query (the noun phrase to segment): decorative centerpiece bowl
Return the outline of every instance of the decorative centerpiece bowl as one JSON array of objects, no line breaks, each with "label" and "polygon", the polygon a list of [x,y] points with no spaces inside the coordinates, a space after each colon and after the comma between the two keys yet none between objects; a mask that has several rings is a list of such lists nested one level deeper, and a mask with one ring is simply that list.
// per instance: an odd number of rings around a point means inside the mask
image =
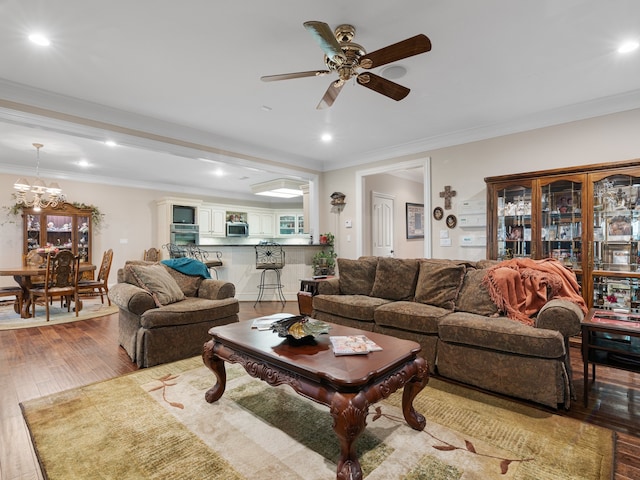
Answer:
[{"label": "decorative centerpiece bowl", "polygon": [[315,320],[303,315],[298,315],[279,320],[273,323],[271,327],[273,332],[277,332],[279,336],[286,338],[291,345],[299,345],[313,343],[315,337],[321,334],[325,334],[329,332],[330,326],[323,322]]}]

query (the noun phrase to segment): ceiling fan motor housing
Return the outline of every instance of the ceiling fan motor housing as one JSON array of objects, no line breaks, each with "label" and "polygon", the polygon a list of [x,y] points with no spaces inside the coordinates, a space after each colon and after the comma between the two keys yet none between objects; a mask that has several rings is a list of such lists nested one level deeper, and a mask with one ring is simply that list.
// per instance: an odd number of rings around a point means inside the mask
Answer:
[{"label": "ceiling fan motor housing", "polygon": [[324,57],[325,63],[328,69],[337,72],[340,80],[344,82],[357,75],[357,70],[360,66],[359,61],[366,53],[365,49],[360,45],[351,41],[355,35],[355,27],[348,24],[343,24],[335,28],[334,33],[346,58],[347,59],[339,64],[326,55]]}]

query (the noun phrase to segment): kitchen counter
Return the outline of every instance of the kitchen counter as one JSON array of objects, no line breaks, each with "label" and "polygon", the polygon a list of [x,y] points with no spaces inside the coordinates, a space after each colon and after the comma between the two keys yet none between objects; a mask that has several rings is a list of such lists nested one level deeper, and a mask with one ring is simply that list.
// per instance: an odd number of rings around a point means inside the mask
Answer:
[{"label": "kitchen counter", "polygon": [[[256,240],[252,243],[242,243],[238,244],[232,243],[197,245],[204,251],[217,251],[221,252],[222,267],[216,267],[219,279],[232,282],[236,288],[236,297],[241,301],[255,301],[258,295],[258,286],[262,270],[256,270],[256,257],[254,247],[260,242]],[[285,254],[285,265],[281,273],[281,281],[284,286],[283,292],[287,301],[297,301],[297,294],[300,288],[300,279],[309,278],[313,275],[312,258],[319,250],[330,247],[330,245],[320,244],[281,244]],[[267,290],[263,296],[263,301],[277,301],[274,290]],[[273,275],[275,283],[275,272],[267,272],[267,275]]]},{"label": "kitchen counter", "polygon": [[[254,243],[235,243],[213,244],[202,244],[196,245],[200,248],[207,250],[214,250],[218,247],[249,247],[253,248],[261,242],[256,242]],[[313,244],[286,244],[275,242],[280,244],[283,248],[288,247],[328,247],[331,245],[325,244],[321,244],[317,243]]]}]

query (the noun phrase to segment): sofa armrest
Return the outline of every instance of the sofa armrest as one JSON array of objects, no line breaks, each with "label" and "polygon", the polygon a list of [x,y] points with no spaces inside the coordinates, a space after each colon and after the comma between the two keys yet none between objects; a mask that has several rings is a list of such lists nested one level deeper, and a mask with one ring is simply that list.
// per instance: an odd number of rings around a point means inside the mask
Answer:
[{"label": "sofa armrest", "polygon": [[340,293],[339,282],[339,278],[335,277],[329,279],[318,282],[317,287],[317,293],[327,295],[339,295]]},{"label": "sofa armrest", "polygon": [[145,290],[137,286],[127,283],[118,283],[110,288],[108,294],[109,298],[115,305],[136,315],[141,315],[148,310],[157,308],[154,300],[151,294]]},{"label": "sofa armrest", "polygon": [[546,303],[537,315],[535,327],[559,331],[565,338],[579,334],[581,330],[580,323],[584,316],[583,312],[575,303],[562,299],[553,299]]},{"label": "sofa armrest", "polygon": [[233,298],[235,295],[235,284],[226,281],[211,279],[204,279],[200,284],[197,294],[198,297],[214,300]]}]

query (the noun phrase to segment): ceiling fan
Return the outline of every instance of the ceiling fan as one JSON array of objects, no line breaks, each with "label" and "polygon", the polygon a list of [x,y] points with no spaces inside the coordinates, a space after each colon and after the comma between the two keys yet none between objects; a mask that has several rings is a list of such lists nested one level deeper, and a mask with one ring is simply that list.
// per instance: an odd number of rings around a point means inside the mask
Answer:
[{"label": "ceiling fan", "polygon": [[311,34],[324,52],[324,59],[328,70],[318,70],[266,76],[262,76],[261,80],[265,82],[326,75],[337,71],[339,79],[331,83],[316,109],[323,109],[332,106],[346,81],[352,78],[359,84],[397,101],[401,100],[408,95],[410,89],[370,72],[357,72],[361,68],[367,70],[419,54],[431,51],[431,41],[423,33],[367,54],[362,46],[352,41],[356,31],[354,26],[346,24],[340,25],[333,32],[327,23],[316,21],[307,21],[303,25]]}]

